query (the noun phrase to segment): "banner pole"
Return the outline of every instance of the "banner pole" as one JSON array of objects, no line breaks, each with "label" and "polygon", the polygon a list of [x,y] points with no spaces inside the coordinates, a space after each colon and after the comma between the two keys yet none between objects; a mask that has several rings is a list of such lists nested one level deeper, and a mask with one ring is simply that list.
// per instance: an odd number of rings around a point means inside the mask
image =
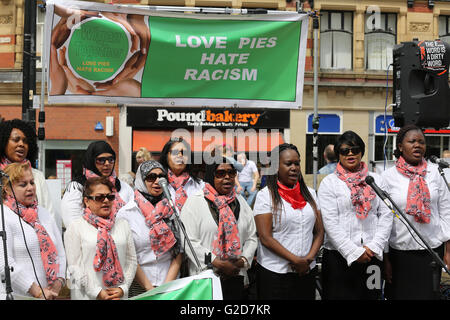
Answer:
[{"label": "banner pole", "polygon": [[317,192],[317,182],[318,160],[318,131],[319,127],[318,104],[318,43],[319,21],[318,13],[314,12],[311,15],[313,19],[314,39],[314,117],[312,121],[313,135],[313,187]]}]

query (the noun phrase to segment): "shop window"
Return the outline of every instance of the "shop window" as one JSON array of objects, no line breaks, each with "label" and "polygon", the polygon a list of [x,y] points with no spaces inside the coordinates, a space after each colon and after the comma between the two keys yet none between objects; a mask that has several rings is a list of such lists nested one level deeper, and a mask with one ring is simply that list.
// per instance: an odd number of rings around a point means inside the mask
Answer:
[{"label": "shop window", "polygon": [[450,16],[439,16],[439,37],[441,40],[446,42],[450,44]]},{"label": "shop window", "polygon": [[[325,147],[329,144],[333,144],[334,145],[340,135],[341,134],[320,134],[318,138],[318,170],[326,164],[323,155]],[[313,174],[313,134],[306,134],[306,146],[305,155],[306,159],[305,160],[305,174]]]},{"label": "shop window", "polygon": [[396,14],[392,13],[380,13],[377,18],[372,18],[372,15],[366,14],[365,25],[365,49],[366,69],[371,70],[386,70],[393,60],[393,48],[396,42],[397,20]]},{"label": "shop window", "polygon": [[320,68],[325,69],[352,69],[353,35],[353,12],[321,11],[322,16],[320,20]]}]

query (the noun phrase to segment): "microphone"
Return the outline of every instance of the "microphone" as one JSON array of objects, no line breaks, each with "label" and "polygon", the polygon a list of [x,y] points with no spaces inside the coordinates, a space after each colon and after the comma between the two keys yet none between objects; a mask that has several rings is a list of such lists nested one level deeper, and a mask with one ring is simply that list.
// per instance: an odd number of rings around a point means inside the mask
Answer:
[{"label": "microphone", "polygon": [[369,175],[367,175],[365,179],[365,181],[375,192],[391,210],[391,211],[395,211],[394,210],[391,203],[388,200],[388,198],[385,192],[380,188],[378,186],[375,182],[373,177]]},{"label": "microphone", "polygon": [[0,170],[0,178],[3,177],[9,178],[9,175],[4,172],[5,171]]},{"label": "microphone", "polygon": [[449,163],[448,163],[445,161],[436,157],[435,155],[431,155],[433,156],[429,156],[431,157],[429,158],[431,162],[437,164],[442,168],[448,168],[450,167]]},{"label": "microphone", "polygon": [[175,207],[172,201],[169,189],[168,188],[168,182],[166,178],[162,177],[160,178],[159,179],[159,184],[163,190],[164,195],[167,199],[168,200],[171,207],[175,208]]}]

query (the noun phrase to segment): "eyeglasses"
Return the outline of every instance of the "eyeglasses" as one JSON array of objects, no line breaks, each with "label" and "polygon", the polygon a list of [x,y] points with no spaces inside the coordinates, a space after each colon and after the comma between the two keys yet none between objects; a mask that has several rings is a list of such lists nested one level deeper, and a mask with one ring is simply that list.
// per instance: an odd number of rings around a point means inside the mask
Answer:
[{"label": "eyeglasses", "polygon": [[346,148],[341,148],[339,151],[340,154],[345,156],[349,154],[350,152],[351,151],[353,155],[357,155],[357,154],[361,153],[361,147],[359,146],[352,146],[354,147]]},{"label": "eyeglasses", "polygon": [[91,196],[87,196],[88,199],[93,200],[97,202],[104,202],[105,198],[106,199],[109,201],[114,201],[115,199],[115,194],[99,194],[101,195]]},{"label": "eyeglasses", "polygon": [[152,183],[155,181],[157,180],[155,179],[162,178],[166,178],[167,180],[167,175],[163,173],[159,174],[154,173],[150,173],[145,177],[145,181]]},{"label": "eyeglasses", "polygon": [[104,165],[106,162],[107,160],[110,164],[114,164],[115,162],[115,158],[112,156],[108,157],[100,157],[95,159],[96,163],[100,165]]},{"label": "eyeglasses", "polygon": [[220,170],[216,170],[214,174],[215,177],[220,179],[224,178],[227,174],[230,178],[234,178],[235,177],[237,173],[236,169],[227,170],[223,170],[219,169]]},{"label": "eyeglasses", "polygon": [[186,154],[187,152],[187,150],[185,149],[174,149],[170,151],[170,152],[172,156],[176,156],[181,153],[182,156]]}]

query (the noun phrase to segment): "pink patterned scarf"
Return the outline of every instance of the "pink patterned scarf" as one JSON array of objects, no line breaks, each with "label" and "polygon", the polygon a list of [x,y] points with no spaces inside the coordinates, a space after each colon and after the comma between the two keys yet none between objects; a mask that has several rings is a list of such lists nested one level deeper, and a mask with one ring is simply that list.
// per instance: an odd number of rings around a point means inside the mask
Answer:
[{"label": "pink patterned scarf", "polygon": [[183,172],[180,176],[177,177],[169,168],[168,171],[168,180],[169,184],[173,187],[176,192],[175,196],[175,200],[174,200],[176,208],[177,208],[179,213],[187,200],[187,195],[184,189],[184,187],[188,181],[190,177],[190,176],[187,172]]},{"label": "pink patterned scarf", "polygon": [[170,208],[168,202],[165,198],[157,203],[154,207],[151,202],[146,199],[138,190],[135,190],[135,200],[141,212],[145,218],[146,224],[150,230],[149,234],[151,247],[157,257],[161,256],[172,248],[177,241],[171,229],[164,220],[164,218],[169,218],[173,213],[173,209]]},{"label": "pink patterned scarf", "polygon": [[238,228],[236,219],[229,205],[232,202],[236,199],[235,189],[227,195],[219,195],[217,191],[208,183],[205,183],[204,192],[205,198],[213,202],[219,212],[218,234],[213,243],[213,253],[223,259],[234,259],[241,255],[241,246]]},{"label": "pink patterned scarf", "polygon": [[103,271],[103,282],[106,287],[115,287],[119,284],[124,282],[124,275],[118,256],[116,245],[110,233],[115,223],[115,213],[112,211],[109,219],[102,218],[92,213],[89,208],[85,208],[83,218],[98,230],[97,237],[96,253],[94,259],[94,268],[96,272]]},{"label": "pink patterned scarf", "polygon": [[339,179],[345,182],[351,192],[351,198],[352,204],[356,210],[356,214],[357,218],[362,219],[366,218],[371,209],[371,200],[375,199],[376,195],[370,186],[365,183],[365,178],[368,173],[368,167],[364,162],[360,162],[360,168],[355,172],[351,172],[347,170],[338,162],[335,172]]},{"label": "pink patterned scarf", "polygon": [[[115,193],[115,199],[113,203],[113,205],[112,212],[116,212],[126,204],[120,196],[115,187],[113,188],[115,189],[111,190]],[[96,177],[100,177],[97,174],[90,170],[85,168],[83,168],[83,174],[86,178],[87,179]],[[114,169],[111,174],[108,178],[109,181],[115,186],[116,178],[117,178]]]},{"label": "pink patterned scarf", "polygon": [[418,166],[412,166],[405,161],[403,157],[400,157],[396,162],[396,167],[399,172],[410,179],[408,189],[406,209],[406,213],[414,216],[415,221],[419,223],[430,223],[430,218],[431,214],[430,207],[431,202],[429,189],[425,179],[427,171],[427,163],[424,159]]},{"label": "pink patterned scarf", "polygon": [[51,286],[55,280],[56,281],[60,265],[58,262],[58,254],[55,246],[51,238],[47,232],[44,226],[40,223],[37,210],[37,200],[30,207],[26,207],[20,204],[17,204],[13,197],[7,196],[4,204],[19,215],[25,222],[32,226],[37,235],[40,248],[40,252],[46,275],[47,283]]}]

